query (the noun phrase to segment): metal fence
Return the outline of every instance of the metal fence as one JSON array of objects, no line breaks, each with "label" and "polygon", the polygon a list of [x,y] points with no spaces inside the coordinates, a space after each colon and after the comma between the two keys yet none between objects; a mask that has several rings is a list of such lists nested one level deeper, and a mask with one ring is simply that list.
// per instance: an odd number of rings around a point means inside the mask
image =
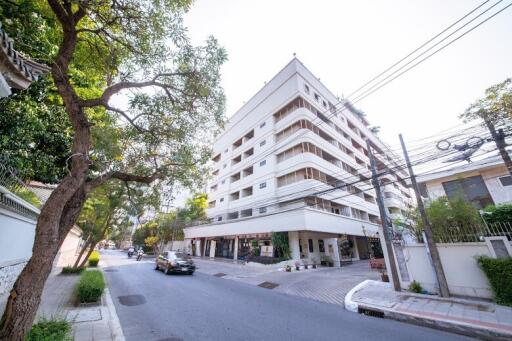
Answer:
[{"label": "metal fence", "polygon": [[[444,227],[432,226],[435,243],[455,243],[478,242],[483,242],[485,237],[500,236],[505,236],[510,241],[512,241],[512,222],[498,222],[494,223],[483,223],[479,225],[442,226]],[[419,231],[414,231],[414,235],[417,240],[417,242],[422,243],[424,242],[423,234]]]}]

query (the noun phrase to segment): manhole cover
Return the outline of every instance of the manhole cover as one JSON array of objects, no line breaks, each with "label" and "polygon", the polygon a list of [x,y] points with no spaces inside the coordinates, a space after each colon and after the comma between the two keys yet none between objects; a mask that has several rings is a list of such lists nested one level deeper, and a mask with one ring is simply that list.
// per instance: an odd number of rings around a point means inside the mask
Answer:
[{"label": "manhole cover", "polygon": [[217,277],[223,277],[227,275],[224,273],[217,273],[215,274],[213,275]]},{"label": "manhole cover", "polygon": [[265,281],[267,282],[263,282],[258,285],[258,286],[263,288],[272,289],[273,289],[280,285],[279,284],[271,282]]},{"label": "manhole cover", "polygon": [[127,295],[125,296],[118,296],[119,303],[126,306],[135,306],[144,304],[146,301],[145,297],[142,295]]},{"label": "manhole cover", "polygon": [[105,272],[117,272],[120,270],[116,269],[104,269]]}]

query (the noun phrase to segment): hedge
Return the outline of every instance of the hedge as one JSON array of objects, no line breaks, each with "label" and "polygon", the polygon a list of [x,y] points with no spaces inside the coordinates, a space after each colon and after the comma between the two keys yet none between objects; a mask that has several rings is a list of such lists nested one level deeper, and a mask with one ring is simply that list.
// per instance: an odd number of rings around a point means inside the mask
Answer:
[{"label": "hedge", "polygon": [[476,259],[479,265],[486,275],[488,279],[492,289],[496,303],[505,305],[512,306],[512,258],[490,258],[486,256],[481,256]]},{"label": "hedge", "polygon": [[89,270],[82,273],[76,287],[76,293],[80,302],[83,303],[93,302],[97,302],[100,298],[102,294],[105,287],[105,283],[102,272],[98,270]]},{"label": "hedge", "polygon": [[69,266],[65,266],[67,267],[63,267],[62,272],[62,274],[78,274],[85,270],[85,268],[83,267],[76,267],[76,268]]},{"label": "hedge", "polygon": [[67,321],[58,319],[54,320],[50,320],[42,319],[38,323],[34,324],[26,337],[25,341],[68,341],[72,340],[71,331],[71,326]]},{"label": "hedge", "polygon": [[89,266],[92,267],[96,267],[98,264],[100,259],[100,255],[98,251],[93,251],[89,257],[88,262]]}]

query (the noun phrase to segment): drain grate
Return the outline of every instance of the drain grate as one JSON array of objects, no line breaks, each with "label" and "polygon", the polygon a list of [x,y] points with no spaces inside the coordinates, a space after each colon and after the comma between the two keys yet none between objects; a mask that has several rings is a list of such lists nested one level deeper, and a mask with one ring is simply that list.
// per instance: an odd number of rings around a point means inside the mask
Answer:
[{"label": "drain grate", "polygon": [[146,301],[145,297],[142,295],[127,295],[125,296],[118,296],[119,303],[126,306],[135,306],[144,304]]},{"label": "drain grate", "polygon": [[364,307],[359,306],[358,308],[358,312],[359,314],[363,314],[367,316],[382,318],[384,318],[384,312],[377,310],[375,310]]},{"label": "drain grate", "polygon": [[218,277],[222,277],[226,276],[226,274],[221,272],[219,273],[217,273],[212,276]]},{"label": "drain grate", "polygon": [[273,289],[280,285],[277,283],[265,281],[257,285],[260,287],[268,289]]}]

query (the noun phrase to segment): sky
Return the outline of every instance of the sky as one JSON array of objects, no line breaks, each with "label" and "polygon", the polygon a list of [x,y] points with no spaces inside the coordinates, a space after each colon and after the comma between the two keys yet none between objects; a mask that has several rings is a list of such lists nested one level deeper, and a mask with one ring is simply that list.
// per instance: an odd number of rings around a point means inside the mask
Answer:
[{"label": "sky", "polygon": [[[197,0],[184,18],[193,44],[200,44],[212,34],[227,51],[229,59],[222,68],[222,81],[227,101],[226,117],[231,116],[293,58],[294,53],[334,94],[346,96],[484,1],[462,0],[399,0],[389,1],[351,0],[313,1],[291,0]],[[458,116],[490,86],[512,76],[512,11],[511,7],[404,75],[357,104],[358,108],[364,111],[372,126],[381,126],[380,137],[394,148],[398,143],[398,134],[402,133],[406,141],[433,135],[444,129],[457,126],[460,122]],[[496,9],[503,7],[511,1],[505,0]],[[488,1],[487,7],[499,0]]]}]

